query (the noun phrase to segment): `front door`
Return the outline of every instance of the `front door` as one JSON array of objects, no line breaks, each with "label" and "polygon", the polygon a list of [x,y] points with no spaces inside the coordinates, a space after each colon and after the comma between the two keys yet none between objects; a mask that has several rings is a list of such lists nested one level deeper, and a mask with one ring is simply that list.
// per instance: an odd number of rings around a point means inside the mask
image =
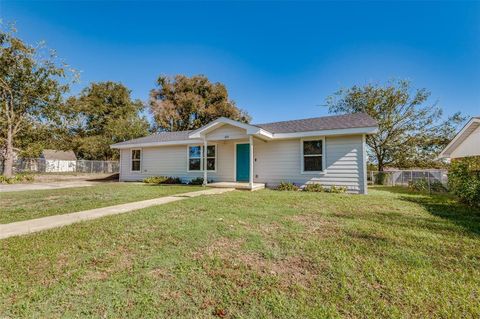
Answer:
[{"label": "front door", "polygon": [[248,182],[249,180],[250,163],[249,154],[250,150],[250,146],[247,142],[247,144],[236,144],[236,181],[244,181]]}]

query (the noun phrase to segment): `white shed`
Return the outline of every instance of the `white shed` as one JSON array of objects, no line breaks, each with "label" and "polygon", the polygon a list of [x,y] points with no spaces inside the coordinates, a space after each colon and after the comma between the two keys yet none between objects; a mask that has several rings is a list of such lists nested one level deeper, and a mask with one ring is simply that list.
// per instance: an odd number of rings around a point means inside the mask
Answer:
[{"label": "white shed", "polygon": [[76,172],[76,163],[77,159],[74,152],[72,150],[66,151],[46,149],[41,153],[41,159],[45,160],[45,172]]}]

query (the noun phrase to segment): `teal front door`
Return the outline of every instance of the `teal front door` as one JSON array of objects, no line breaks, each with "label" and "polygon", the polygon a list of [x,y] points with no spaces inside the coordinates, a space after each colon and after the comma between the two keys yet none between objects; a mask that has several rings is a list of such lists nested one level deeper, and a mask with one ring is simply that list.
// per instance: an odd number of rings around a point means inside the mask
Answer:
[{"label": "teal front door", "polygon": [[250,160],[249,159],[250,145],[248,144],[236,144],[236,181],[249,181]]}]

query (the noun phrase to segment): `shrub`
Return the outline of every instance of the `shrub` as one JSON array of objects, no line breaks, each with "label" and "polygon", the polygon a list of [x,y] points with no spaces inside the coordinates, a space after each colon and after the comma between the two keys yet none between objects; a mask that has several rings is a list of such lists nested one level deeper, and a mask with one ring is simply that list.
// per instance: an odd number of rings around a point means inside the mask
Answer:
[{"label": "shrub", "polygon": [[2,175],[0,175],[0,184],[8,184],[25,183],[29,183],[34,181],[34,179],[33,175],[29,174],[21,173],[9,178],[8,178]]},{"label": "shrub", "polygon": [[156,176],[154,177],[149,177],[144,179],[143,181],[144,183],[153,184],[182,184],[182,182],[180,178],[176,177]]},{"label": "shrub", "polygon": [[448,180],[449,188],[453,194],[454,194],[458,197],[460,201],[470,206],[480,206],[480,159],[479,155],[474,157],[469,157],[453,160],[450,167],[448,175]]},{"label": "shrub", "polygon": [[298,191],[299,189],[300,188],[293,183],[289,182],[284,182],[282,181],[276,188],[276,190],[283,191]]},{"label": "shrub", "polygon": [[327,190],[320,184],[307,184],[303,189],[303,191],[310,192],[324,192]]},{"label": "shrub", "polygon": [[446,192],[446,188],[444,187],[442,183],[437,180],[430,181],[430,186],[428,180],[424,178],[421,179],[418,179],[414,181],[409,181],[408,186],[411,190],[419,192]]},{"label": "shrub", "polygon": [[200,177],[198,177],[196,178],[191,180],[188,184],[191,185],[203,185],[203,183],[204,179]]},{"label": "shrub", "polygon": [[375,179],[374,183],[378,185],[386,185],[388,182],[388,174],[384,172],[378,172],[374,179]]},{"label": "shrub", "polygon": [[343,186],[336,186],[335,185],[331,186],[328,190],[327,188],[327,192],[332,193],[345,193],[347,191],[347,187]]},{"label": "shrub", "polygon": [[160,176],[157,176],[153,177],[149,177],[144,179],[143,181],[144,183],[153,184],[162,184],[167,178],[168,177]]}]

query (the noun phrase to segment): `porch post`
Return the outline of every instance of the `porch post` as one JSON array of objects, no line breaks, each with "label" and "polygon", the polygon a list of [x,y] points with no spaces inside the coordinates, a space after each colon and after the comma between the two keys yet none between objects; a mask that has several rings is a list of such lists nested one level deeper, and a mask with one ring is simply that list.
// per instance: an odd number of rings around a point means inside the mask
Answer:
[{"label": "porch post", "polygon": [[249,183],[250,189],[253,189],[253,176],[254,172],[253,165],[254,161],[253,150],[253,136],[251,135],[249,136],[249,140],[250,148],[249,146],[250,152],[249,156],[250,160],[249,171]]},{"label": "porch post", "polygon": [[204,141],[203,156],[203,186],[206,186],[207,184],[207,141],[206,137],[204,137]]}]

